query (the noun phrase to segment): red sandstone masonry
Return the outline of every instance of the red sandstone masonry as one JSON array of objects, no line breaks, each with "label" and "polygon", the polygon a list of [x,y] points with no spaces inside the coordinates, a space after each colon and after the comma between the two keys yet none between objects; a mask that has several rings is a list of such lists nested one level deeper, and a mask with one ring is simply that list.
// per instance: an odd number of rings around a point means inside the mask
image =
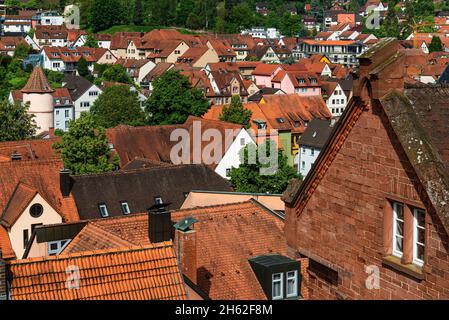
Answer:
[{"label": "red sandstone masonry", "polygon": [[[416,279],[381,265],[384,254],[383,225],[383,216],[388,196],[399,198],[408,199],[425,207],[416,188],[417,178],[397,140],[390,140],[388,133],[393,136],[390,128],[385,126],[378,115],[380,106],[374,106],[374,114],[372,109],[365,111],[353,129],[299,217],[295,215],[294,209],[287,208],[286,233],[288,245],[294,248],[306,250],[349,272],[349,276],[341,276],[338,287],[333,286],[318,277],[305,272],[308,276],[308,292],[310,299],[338,299],[344,297],[351,299],[438,299],[449,298],[449,265],[447,249],[449,245],[448,237],[432,208],[428,208],[426,255],[426,264],[424,268],[424,280],[420,282]],[[368,290],[364,284],[368,274],[364,271],[367,265],[377,266],[380,271],[380,290]]]}]

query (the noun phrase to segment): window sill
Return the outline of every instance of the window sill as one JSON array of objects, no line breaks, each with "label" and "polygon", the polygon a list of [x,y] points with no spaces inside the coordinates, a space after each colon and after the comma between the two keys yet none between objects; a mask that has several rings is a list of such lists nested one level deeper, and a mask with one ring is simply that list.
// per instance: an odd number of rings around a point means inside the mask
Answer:
[{"label": "window sill", "polygon": [[408,275],[418,280],[424,280],[424,274],[421,267],[414,264],[405,264],[401,263],[401,259],[395,256],[391,255],[389,256],[385,256],[382,261],[383,265],[388,266],[400,272]]}]

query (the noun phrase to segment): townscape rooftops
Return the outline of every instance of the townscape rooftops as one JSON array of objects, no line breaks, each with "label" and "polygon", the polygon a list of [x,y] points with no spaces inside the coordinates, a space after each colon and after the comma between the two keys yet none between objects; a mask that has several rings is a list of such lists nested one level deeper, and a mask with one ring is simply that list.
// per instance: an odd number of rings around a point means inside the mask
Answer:
[{"label": "townscape rooftops", "polygon": [[[171,211],[171,216],[173,223],[189,217],[198,220],[194,227],[197,233],[197,260],[198,276],[197,285],[212,299],[267,299],[255,276],[248,261],[249,258],[265,254],[274,253],[286,255],[286,246],[283,231],[283,222],[281,218],[253,199],[245,202]],[[146,245],[150,243],[148,237],[148,213],[143,213],[100,220],[96,220],[89,222],[119,237],[136,245]],[[241,236],[234,237],[237,229]],[[89,247],[93,250],[102,244]],[[87,242],[93,244],[92,240]],[[103,241],[107,241],[106,237]]]},{"label": "townscape rooftops", "polygon": [[232,190],[228,181],[224,179],[204,165],[195,165],[180,165],[158,166],[133,170],[129,169],[122,171],[100,174],[81,175],[72,177],[74,181],[72,191],[81,219],[91,219],[101,217],[98,206],[102,204],[106,205],[109,216],[123,216],[123,210],[121,206],[121,201],[127,203],[131,214],[144,212],[153,205],[158,197],[164,202],[171,203],[171,208],[180,208],[187,194],[192,190],[199,189],[228,191]]},{"label": "townscape rooftops", "polygon": [[[173,245],[170,241],[142,246],[91,251],[63,255],[12,261],[9,262],[10,271],[13,275],[10,286],[10,295],[13,300],[160,300],[183,300],[187,298],[185,286],[174,251]],[[75,290],[67,286],[67,270],[79,272],[79,285]]]}]

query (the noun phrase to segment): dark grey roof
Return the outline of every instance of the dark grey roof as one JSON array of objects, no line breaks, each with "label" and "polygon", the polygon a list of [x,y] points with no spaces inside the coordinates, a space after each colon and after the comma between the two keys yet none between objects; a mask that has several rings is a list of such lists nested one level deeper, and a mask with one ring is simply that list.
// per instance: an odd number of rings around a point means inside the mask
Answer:
[{"label": "dark grey roof", "polygon": [[73,101],[75,101],[85,93],[93,84],[88,80],[80,76],[78,76],[70,74],[66,74],[64,77],[64,82],[66,83],[64,87],[67,88],[70,94]]},{"label": "dark grey roof", "polygon": [[73,182],[72,191],[81,220],[101,218],[98,207],[99,204],[106,204],[110,216],[122,216],[121,203],[123,201],[128,203],[131,214],[144,212],[155,203],[155,197],[161,197],[164,203],[171,203],[169,209],[179,209],[184,201],[186,194],[193,190],[205,190],[232,191],[231,184],[205,165],[175,165],[166,167],[156,167],[107,173],[72,176]]},{"label": "dark grey roof", "polygon": [[318,148],[322,148],[330,135],[332,128],[330,125],[330,121],[328,120],[317,119],[313,119],[308,125],[300,140],[300,146],[306,146]]},{"label": "dark grey roof", "polygon": [[449,84],[449,65],[447,65],[443,72],[440,76],[437,82],[441,84]]},{"label": "dark grey roof", "polygon": [[258,102],[262,99],[264,95],[273,95],[282,90],[277,88],[263,87],[257,92],[249,97],[248,100],[254,102]]}]

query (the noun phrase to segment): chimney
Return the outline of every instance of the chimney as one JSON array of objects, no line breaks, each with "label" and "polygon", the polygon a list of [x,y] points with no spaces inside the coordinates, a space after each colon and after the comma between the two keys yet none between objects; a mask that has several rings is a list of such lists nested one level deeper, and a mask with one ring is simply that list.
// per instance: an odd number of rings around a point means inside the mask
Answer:
[{"label": "chimney", "polygon": [[160,242],[169,241],[172,237],[172,230],[171,213],[166,209],[171,203],[160,203],[152,206],[148,210],[149,239],[151,243],[156,243]]},{"label": "chimney", "polygon": [[6,263],[2,255],[1,248],[0,251],[0,301],[5,300],[7,300],[7,294],[6,275]]},{"label": "chimney", "polygon": [[70,175],[70,170],[64,168],[60,170],[60,189],[61,193],[64,198],[69,197],[71,190],[72,185],[72,181]]},{"label": "chimney", "polygon": [[188,217],[183,219],[174,225],[175,231],[175,244],[177,255],[180,265],[182,273],[188,277],[193,283],[197,284],[197,243],[196,230],[192,229],[194,223],[199,221],[192,217]]},{"label": "chimney", "polygon": [[11,155],[11,161],[18,161],[22,159],[22,155],[20,153],[14,152]]}]

